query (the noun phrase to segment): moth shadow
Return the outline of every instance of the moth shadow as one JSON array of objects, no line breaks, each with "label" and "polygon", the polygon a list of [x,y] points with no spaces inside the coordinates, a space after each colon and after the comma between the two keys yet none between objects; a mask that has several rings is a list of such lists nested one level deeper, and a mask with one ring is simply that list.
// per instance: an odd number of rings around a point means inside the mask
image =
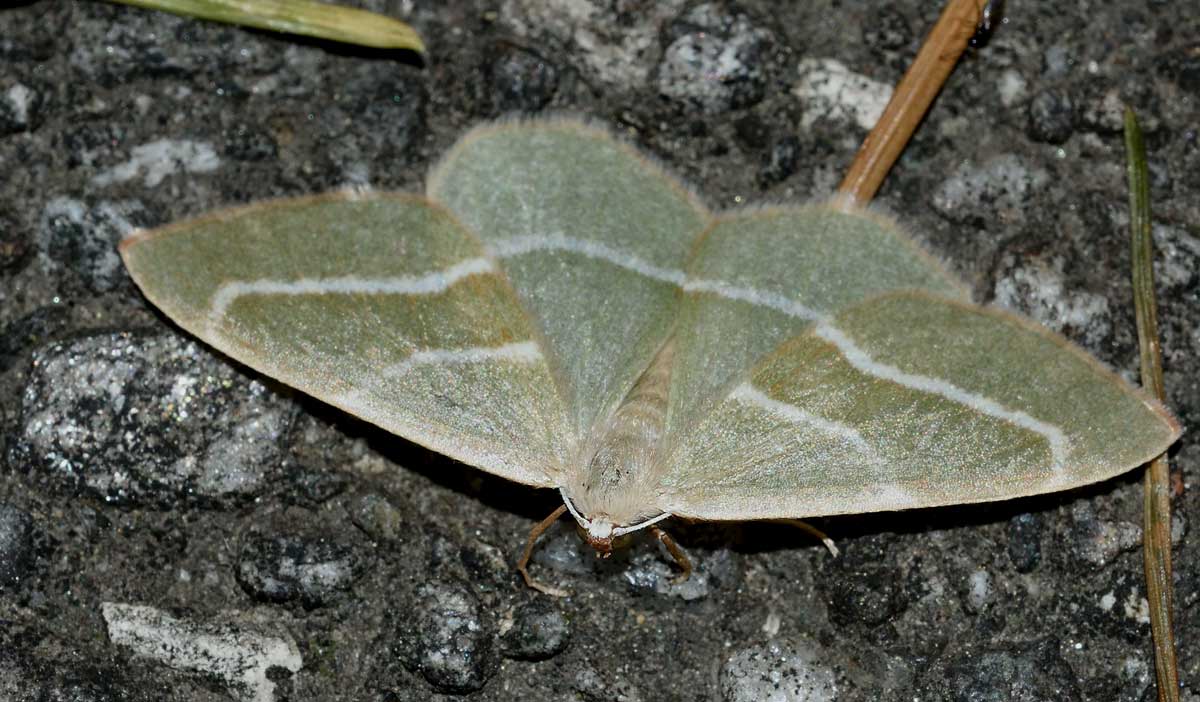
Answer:
[{"label": "moth shadow", "polygon": [[512,514],[536,522],[544,518],[562,503],[557,491],[536,488],[499,477],[441,454],[301,393],[296,393],[295,397],[301,404],[305,412],[349,437],[363,440],[371,450],[403,471],[446,490],[456,492],[491,509]]},{"label": "moth shadow", "polygon": [[[978,529],[1005,525],[1024,515],[1049,515],[1078,502],[1104,498],[1140,482],[1140,472],[1135,471],[1106,481],[1070,490],[992,502],[913,509],[909,510],[826,516],[800,520],[828,536],[836,547],[847,546],[858,540],[882,536],[918,536],[941,532]],[[809,547],[821,549],[825,547],[816,535],[792,524],[773,521],[715,522],[672,520],[665,526],[685,547],[706,549],[727,548],[741,554],[767,553]]]}]

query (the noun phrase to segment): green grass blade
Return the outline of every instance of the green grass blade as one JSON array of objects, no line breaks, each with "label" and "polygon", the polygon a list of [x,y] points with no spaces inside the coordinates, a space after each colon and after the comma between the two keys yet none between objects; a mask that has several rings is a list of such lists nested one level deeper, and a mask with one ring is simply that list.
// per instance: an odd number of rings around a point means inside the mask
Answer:
[{"label": "green grass blade", "polygon": [[407,49],[423,53],[426,48],[413,27],[385,16],[357,9],[307,0],[115,0],[125,4],[199,18],[383,49]]},{"label": "green grass blade", "polygon": [[[1154,646],[1158,697],[1159,702],[1179,702],[1179,682],[1173,631],[1172,565],[1171,560],[1169,467],[1164,453],[1148,465],[1144,482],[1144,564]],[[1153,268],[1149,182],[1145,149],[1141,131],[1134,112],[1126,107],[1124,123],[1130,202],[1133,289],[1139,340],[1142,382],[1160,400],[1165,398],[1158,334]]]}]

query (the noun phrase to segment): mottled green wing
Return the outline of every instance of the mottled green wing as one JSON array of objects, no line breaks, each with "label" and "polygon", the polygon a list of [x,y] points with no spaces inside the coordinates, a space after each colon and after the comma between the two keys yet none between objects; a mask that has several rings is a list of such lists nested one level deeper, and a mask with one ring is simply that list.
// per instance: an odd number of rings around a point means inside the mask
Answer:
[{"label": "mottled green wing", "polygon": [[966,288],[939,263],[915,245],[892,221],[866,212],[846,213],[821,204],[807,207],[754,210],[722,216],[701,241],[690,264],[677,332],[677,364],[674,373],[668,424],[671,437],[681,437],[738,383],[746,379],[751,366],[784,341],[800,333],[816,320],[850,304],[891,290],[919,288],[966,300]]},{"label": "mottled green wing", "polygon": [[762,361],[677,448],[662,484],[660,508],[675,514],[706,519],[796,517],[889,510],[1004,499],[1064,489],[1102,480],[1143,463],[1169,446],[1179,434],[1179,425],[1157,402],[1125,382],[1059,336],[1009,314],[923,293],[893,293],[852,306],[788,341]]},{"label": "mottled green wing", "polygon": [[521,483],[558,485],[566,457],[573,454],[575,439],[535,329],[494,259],[487,255],[481,242],[441,208],[414,196],[354,196],[346,194],[269,203],[225,212],[132,236],[120,246],[127,268],[147,297],[178,324],[238,361],[390,431],[449,456]]},{"label": "mottled green wing", "polygon": [[571,121],[497,124],[476,129],[460,140],[429,179],[428,192],[465,222],[502,262],[523,304],[531,313],[546,339],[548,353],[566,388],[567,400],[579,435],[587,436],[621,401],[667,337],[675,321],[683,268],[691,248],[710,218],[684,187],[640,154],[601,131]]}]

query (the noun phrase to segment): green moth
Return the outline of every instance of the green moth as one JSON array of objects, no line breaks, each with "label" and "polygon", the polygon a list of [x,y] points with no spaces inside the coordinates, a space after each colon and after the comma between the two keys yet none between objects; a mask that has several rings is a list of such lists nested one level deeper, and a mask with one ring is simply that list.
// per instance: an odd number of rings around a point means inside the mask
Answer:
[{"label": "green moth", "polygon": [[561,120],[491,124],[467,133],[433,171],[423,195],[348,192],[248,206],[133,235],[120,246],[128,270],[148,298],[185,329],[239,361],[398,435],[488,472],[532,486],[556,488],[595,548],[607,552],[614,538],[673,516],[704,520],[795,518],[999,500],[1077,487],[1119,474],[1163,452],[1181,431],[1169,412],[1063,338],[1011,313],[972,304],[964,284],[884,217],[834,204],[710,213],[682,183],[603,130]]}]

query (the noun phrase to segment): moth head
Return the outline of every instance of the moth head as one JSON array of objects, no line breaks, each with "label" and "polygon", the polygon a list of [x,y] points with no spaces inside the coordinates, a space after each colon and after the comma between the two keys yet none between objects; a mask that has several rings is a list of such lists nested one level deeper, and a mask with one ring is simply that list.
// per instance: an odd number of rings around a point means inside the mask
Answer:
[{"label": "moth head", "polygon": [[613,552],[614,526],[611,522],[601,519],[589,520],[584,531],[586,541],[601,555],[607,558]]}]

